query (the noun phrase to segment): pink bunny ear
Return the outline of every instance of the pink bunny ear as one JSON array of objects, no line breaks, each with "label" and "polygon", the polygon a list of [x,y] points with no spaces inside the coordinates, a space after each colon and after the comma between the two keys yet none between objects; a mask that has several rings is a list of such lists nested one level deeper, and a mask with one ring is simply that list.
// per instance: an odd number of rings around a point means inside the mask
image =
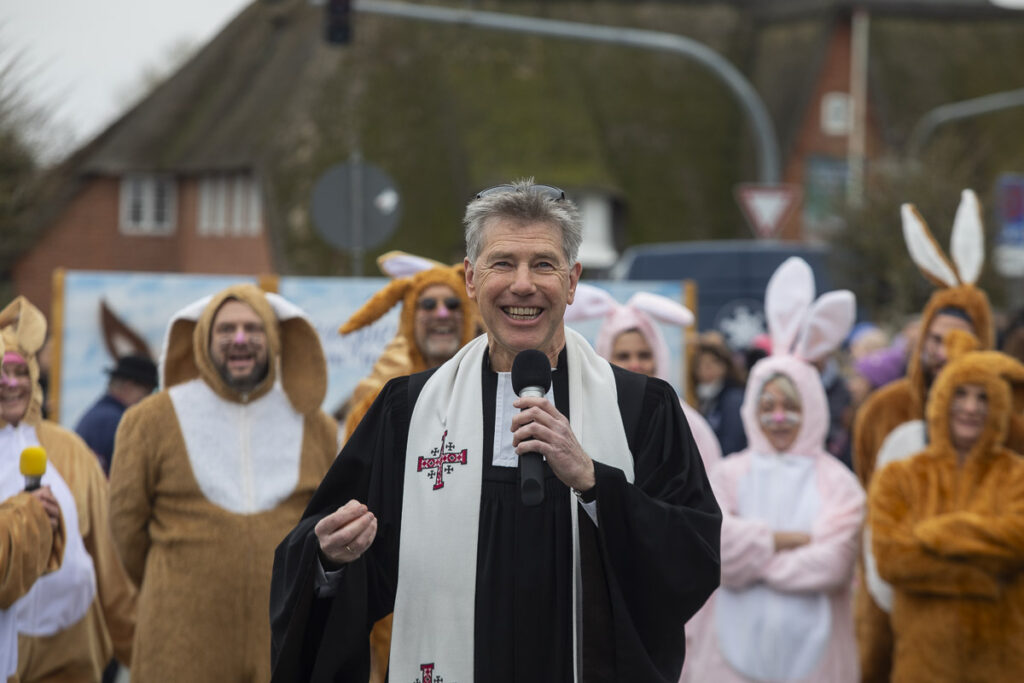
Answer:
[{"label": "pink bunny ear", "polygon": [[619,306],[612,295],[605,290],[595,286],[584,283],[579,283],[576,288],[573,303],[567,307],[564,316],[566,322],[578,321],[604,317]]},{"label": "pink bunny ear", "polygon": [[824,294],[812,306],[800,335],[795,352],[796,356],[810,362],[819,360],[837,348],[847,336],[852,328],[856,315],[855,295],[847,290],[838,290]]},{"label": "pink bunny ear", "polygon": [[815,296],[815,287],[813,273],[807,262],[798,257],[790,257],[780,265],[770,279],[766,288],[765,309],[774,354],[786,354],[790,352],[803,323],[805,315]]},{"label": "pink bunny ear", "polygon": [[378,266],[383,273],[393,278],[409,277],[423,271],[438,267],[445,267],[444,264],[430,259],[406,253],[398,250],[394,250],[381,255],[377,260]]},{"label": "pink bunny ear", "polygon": [[637,292],[627,301],[626,306],[635,308],[644,312],[656,319],[667,324],[688,327],[692,325],[694,321],[693,313],[683,305],[669,298],[649,292]]}]

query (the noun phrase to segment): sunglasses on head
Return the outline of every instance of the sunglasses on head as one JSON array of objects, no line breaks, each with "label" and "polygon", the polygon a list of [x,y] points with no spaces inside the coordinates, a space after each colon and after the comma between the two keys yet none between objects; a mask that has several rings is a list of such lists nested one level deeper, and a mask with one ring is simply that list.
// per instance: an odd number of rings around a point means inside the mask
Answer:
[{"label": "sunglasses on head", "polygon": [[458,297],[452,296],[441,299],[433,297],[425,297],[418,300],[417,304],[417,308],[424,311],[433,311],[440,302],[449,311],[457,311],[462,303]]},{"label": "sunglasses on head", "polygon": [[[535,184],[528,187],[525,191],[538,194],[555,201],[560,201],[565,199],[565,192],[559,188],[548,185],[541,185]],[[475,198],[479,199],[486,196],[524,190],[510,184],[503,184],[488,188],[476,194]]]}]

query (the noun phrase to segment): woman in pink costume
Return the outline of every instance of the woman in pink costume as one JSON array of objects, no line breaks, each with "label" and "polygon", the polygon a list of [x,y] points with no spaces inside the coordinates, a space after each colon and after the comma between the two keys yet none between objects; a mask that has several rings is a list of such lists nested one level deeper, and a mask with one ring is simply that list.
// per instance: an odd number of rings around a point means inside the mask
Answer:
[{"label": "woman in pink costume", "polygon": [[852,683],[860,678],[850,605],[853,573],[865,508],[865,495],[854,475],[823,448],[829,424],[828,402],[817,371],[811,363],[832,351],[848,333],[855,317],[853,293],[846,291],[829,292],[814,302],[813,274],[806,262],[794,257],[782,264],[767,285],[766,307],[773,352],[752,367],[741,412],[750,445],[746,450],[726,458],[712,468],[710,478],[723,513],[721,544],[721,586],[687,626],[688,649],[682,680],[723,683],[757,681],[801,681],[819,683]]}]

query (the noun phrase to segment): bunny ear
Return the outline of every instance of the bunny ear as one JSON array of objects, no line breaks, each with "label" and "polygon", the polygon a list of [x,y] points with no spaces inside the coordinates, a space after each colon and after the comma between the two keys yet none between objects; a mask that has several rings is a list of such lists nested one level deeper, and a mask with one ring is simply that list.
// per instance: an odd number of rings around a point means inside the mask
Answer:
[{"label": "bunny ear", "polygon": [[959,283],[955,272],[915,207],[909,203],[901,206],[902,225],[904,237],[911,257],[926,278],[942,287],[956,287]]},{"label": "bunny ear", "polygon": [[633,307],[646,313],[658,320],[665,323],[679,326],[688,327],[692,325],[694,321],[693,313],[683,305],[669,298],[649,292],[637,292],[627,302],[627,306]]},{"label": "bunny ear", "polygon": [[855,321],[856,313],[855,295],[847,290],[837,290],[825,294],[813,304],[799,339],[795,353],[798,357],[811,362],[819,360],[837,348],[848,335]]},{"label": "bunny ear", "polygon": [[383,273],[393,278],[409,277],[423,271],[437,267],[441,267],[445,265],[436,261],[396,250],[380,255],[377,260],[378,266]]},{"label": "bunny ear", "polygon": [[612,295],[602,288],[584,283],[579,283],[576,288],[573,303],[566,308],[564,318],[565,322],[571,322],[603,317],[619,306]]},{"label": "bunny ear", "polygon": [[803,322],[806,313],[815,295],[813,272],[807,262],[798,257],[790,257],[780,265],[770,279],[766,288],[765,309],[772,342],[773,353],[780,354],[789,353]]},{"label": "bunny ear", "polygon": [[951,255],[956,265],[960,281],[966,284],[975,284],[979,278],[984,261],[984,233],[978,199],[972,190],[967,189],[962,192],[962,198],[954,219],[951,241]]}]

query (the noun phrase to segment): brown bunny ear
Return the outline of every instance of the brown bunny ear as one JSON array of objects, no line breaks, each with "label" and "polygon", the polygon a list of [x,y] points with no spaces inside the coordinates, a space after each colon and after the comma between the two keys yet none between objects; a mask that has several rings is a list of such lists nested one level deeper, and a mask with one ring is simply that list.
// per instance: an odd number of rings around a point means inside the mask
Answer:
[{"label": "brown bunny ear", "polygon": [[100,323],[105,345],[112,359],[116,360],[123,356],[133,354],[152,359],[152,355],[145,340],[122,320],[109,306],[105,300],[100,300]]},{"label": "brown bunny ear", "polygon": [[45,341],[47,325],[46,320],[41,311],[23,296],[18,296],[0,312],[0,329],[13,328],[8,334],[8,344],[16,344],[21,351],[30,355],[35,355],[42,347]]},{"label": "brown bunny ear", "polygon": [[972,334],[963,330],[953,330],[946,334],[943,344],[949,361],[953,361],[961,357],[967,353],[978,351],[981,347],[979,340]]},{"label": "brown bunny ear", "polygon": [[376,293],[339,328],[339,333],[345,335],[371,324],[384,315],[400,301],[402,300],[412,283],[412,278],[405,277],[393,280],[383,289]]}]

